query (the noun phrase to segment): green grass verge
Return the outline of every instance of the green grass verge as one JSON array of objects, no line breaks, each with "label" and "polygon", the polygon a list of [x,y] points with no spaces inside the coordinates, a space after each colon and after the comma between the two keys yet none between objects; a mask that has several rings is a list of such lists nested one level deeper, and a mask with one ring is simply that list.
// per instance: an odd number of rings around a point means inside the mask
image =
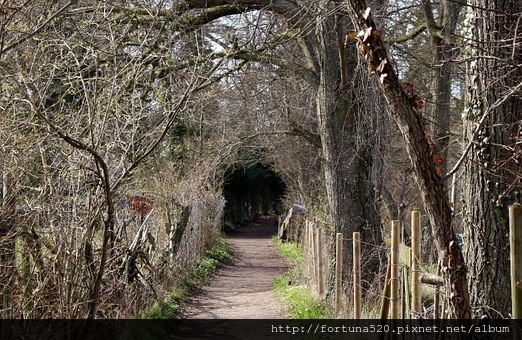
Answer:
[{"label": "green grass verge", "polygon": [[293,285],[293,283],[299,281],[301,274],[301,269],[304,257],[298,244],[292,243],[283,243],[275,237],[274,241],[280,254],[294,264],[294,268],[282,276],[276,277],[273,281],[273,289],[275,293],[284,303],[288,308],[288,314],[286,317],[292,319],[325,319],[330,317],[327,312],[325,306],[321,303],[317,301],[309,287],[305,285]]},{"label": "green grass verge", "polygon": [[231,257],[230,251],[224,235],[217,240],[215,245],[210,249],[206,251],[204,255],[189,272],[188,276],[182,284],[169,292],[163,301],[157,301],[146,309],[139,316],[139,318],[152,319],[169,319],[174,318],[181,313],[183,304],[191,292],[201,288],[207,283],[213,272],[225,263],[229,261]]},{"label": "green grass verge", "polygon": [[303,254],[298,244],[291,242],[283,242],[279,240],[277,236],[274,236],[272,240],[275,243],[279,253],[285,258],[295,265],[297,265],[303,262],[304,258]]}]

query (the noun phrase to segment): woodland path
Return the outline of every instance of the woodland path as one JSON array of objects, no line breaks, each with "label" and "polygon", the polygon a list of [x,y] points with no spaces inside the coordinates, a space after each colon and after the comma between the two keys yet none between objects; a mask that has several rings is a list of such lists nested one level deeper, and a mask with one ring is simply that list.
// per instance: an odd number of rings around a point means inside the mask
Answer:
[{"label": "woodland path", "polygon": [[275,234],[277,229],[275,219],[261,218],[253,223],[237,230],[230,234],[228,240],[232,253],[232,261],[220,269],[212,279],[209,284],[188,301],[184,313],[184,318],[193,319],[267,319],[282,318],[282,305],[274,296],[271,288],[273,279],[288,270],[289,265],[277,252],[271,240],[271,236]]}]

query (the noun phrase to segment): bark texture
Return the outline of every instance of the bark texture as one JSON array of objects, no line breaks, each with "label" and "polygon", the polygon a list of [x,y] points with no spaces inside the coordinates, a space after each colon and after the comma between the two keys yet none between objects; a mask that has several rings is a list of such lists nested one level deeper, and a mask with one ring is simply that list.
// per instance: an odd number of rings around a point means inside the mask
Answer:
[{"label": "bark texture", "polygon": [[[468,14],[468,23],[472,29],[468,32],[477,45],[471,52],[474,57],[468,66],[468,90],[470,95],[467,110],[464,118],[467,143],[473,143],[467,158],[465,170],[464,198],[465,202],[464,219],[464,242],[470,275],[470,297],[474,316],[494,318],[507,317],[511,304],[509,269],[508,210],[506,206],[520,200],[516,193],[521,191],[520,170],[521,149],[520,140],[522,103],[520,87],[522,80],[522,54],[520,48],[522,41],[520,36],[521,24],[522,3],[518,1],[495,1],[473,0],[473,11]],[[478,122],[486,115],[483,124]]]}]

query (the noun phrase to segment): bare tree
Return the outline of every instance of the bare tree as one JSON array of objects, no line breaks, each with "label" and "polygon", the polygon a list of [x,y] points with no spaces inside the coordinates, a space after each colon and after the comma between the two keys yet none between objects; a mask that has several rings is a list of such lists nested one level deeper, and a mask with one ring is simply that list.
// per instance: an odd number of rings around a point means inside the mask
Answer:
[{"label": "bare tree", "polygon": [[522,9],[520,2],[498,2],[472,1],[467,13],[466,24],[468,29],[467,36],[469,46],[467,87],[469,92],[467,99],[468,104],[463,116],[465,125],[465,153],[462,158],[465,162],[465,180],[463,197],[464,203],[464,239],[470,278],[470,296],[474,315],[481,317],[498,318],[507,317],[511,302],[509,278],[509,245],[507,227],[508,216],[507,205],[520,201],[520,192],[522,185],[520,174],[521,146],[520,137],[522,122],[520,115],[522,108],[522,62],[520,28]]}]

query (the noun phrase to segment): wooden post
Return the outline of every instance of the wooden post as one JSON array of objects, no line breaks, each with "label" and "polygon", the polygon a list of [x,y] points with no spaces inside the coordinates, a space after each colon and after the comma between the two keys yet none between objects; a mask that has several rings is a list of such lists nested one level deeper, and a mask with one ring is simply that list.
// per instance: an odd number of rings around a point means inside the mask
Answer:
[{"label": "wooden post", "polygon": [[321,230],[317,224],[316,226],[316,246],[317,268],[317,274],[318,292],[319,296],[322,296],[324,290],[323,283],[323,271],[322,250],[322,239]]},{"label": "wooden post", "polygon": [[387,319],[389,313],[390,301],[390,291],[391,287],[390,283],[391,275],[391,260],[390,256],[388,256],[387,267],[385,281],[383,296],[382,298],[380,312],[380,319],[382,320]]},{"label": "wooden post", "polygon": [[520,204],[515,204],[510,206],[509,207],[509,219],[510,241],[510,256],[511,278],[512,313],[512,319],[522,319],[522,210]]},{"label": "wooden post", "polygon": [[391,312],[390,319],[400,319],[399,281],[399,249],[400,227],[400,222],[397,220],[392,221],[391,236],[391,308]]},{"label": "wooden post", "polygon": [[411,309],[413,315],[420,313],[421,309],[420,271],[420,258],[421,236],[421,228],[420,211],[412,211],[411,215],[412,243],[412,254],[411,269],[412,273],[411,280],[411,290],[412,294]]},{"label": "wooden post", "polygon": [[312,277],[312,256],[310,252],[312,248],[311,249],[312,242],[310,233],[311,229],[310,227],[311,223],[310,221],[306,220],[305,227],[306,242],[303,245],[306,264],[306,270],[307,268],[306,275],[308,277]]},{"label": "wooden post", "polygon": [[308,239],[308,220],[305,219],[304,223],[303,236],[303,241],[301,245],[302,252],[304,257],[304,264],[305,266],[303,276],[304,274],[305,278],[308,272],[308,263],[307,259],[308,257],[307,253]]},{"label": "wooden post", "polygon": [[339,314],[341,307],[342,285],[342,276],[343,254],[343,233],[336,233],[336,258],[335,275],[336,279],[335,292],[335,310],[336,314]]},{"label": "wooden post", "polygon": [[353,232],[353,270],[354,282],[353,286],[354,292],[354,319],[361,319],[361,269],[360,256],[361,252],[360,241],[360,232]]},{"label": "wooden post", "polygon": [[312,257],[312,263],[313,267],[311,272],[312,282],[316,282],[317,278],[317,270],[318,264],[317,264],[316,243],[316,229],[315,224],[310,224],[310,249]]},{"label": "wooden post", "polygon": [[[408,319],[411,315],[411,301],[410,297],[411,277],[409,269],[412,268],[410,264],[407,266],[402,266],[400,269],[402,279],[400,283],[401,289],[400,288],[401,304],[401,319]],[[409,252],[409,256],[411,259],[411,248]]]}]

